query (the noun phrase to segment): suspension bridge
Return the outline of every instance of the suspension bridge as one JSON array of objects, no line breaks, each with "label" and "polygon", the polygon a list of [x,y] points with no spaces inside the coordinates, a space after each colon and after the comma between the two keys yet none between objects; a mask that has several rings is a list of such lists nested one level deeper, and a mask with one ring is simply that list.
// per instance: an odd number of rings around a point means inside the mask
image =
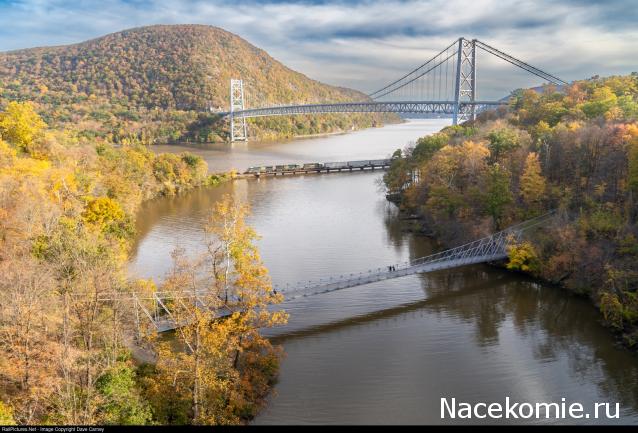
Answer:
[{"label": "suspension bridge", "polygon": [[[284,302],[303,297],[313,296],[415,274],[421,274],[470,265],[497,261],[507,258],[508,246],[520,242],[525,232],[546,222],[554,215],[553,211],[543,215],[523,222],[478,240],[433,254],[401,263],[380,267],[362,272],[337,276],[331,276],[322,279],[275,287],[274,292],[284,295]],[[158,291],[149,296],[111,294],[100,297],[100,301],[124,301],[134,306],[137,323],[144,316],[157,332],[166,332],[188,324],[188,318],[176,318],[170,306],[189,302],[199,308],[207,308],[214,311],[215,317],[222,318],[241,310],[241,300],[223,300],[215,295],[214,303],[219,306],[210,309],[210,293],[199,291],[162,292]]]},{"label": "suspension bridge", "polygon": [[568,83],[559,78],[476,39],[470,40],[462,37],[449,45],[432,58],[396,80],[369,94],[366,101],[275,106],[255,108],[246,108],[245,103],[243,81],[239,79],[232,79],[230,86],[230,112],[219,113],[230,120],[230,129],[231,141],[246,141],[248,137],[246,120],[254,117],[310,114],[341,113],[393,113],[450,115],[454,125],[464,121],[474,119],[478,113],[484,110],[508,104],[506,100],[491,101],[477,99],[478,82],[477,77],[477,53],[482,52],[507,62],[551,84],[560,86]]}]

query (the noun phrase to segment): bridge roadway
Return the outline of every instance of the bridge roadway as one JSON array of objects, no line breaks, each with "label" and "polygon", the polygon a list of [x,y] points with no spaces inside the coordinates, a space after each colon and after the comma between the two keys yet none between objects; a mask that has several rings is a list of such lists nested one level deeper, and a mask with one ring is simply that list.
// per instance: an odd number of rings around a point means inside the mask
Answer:
[{"label": "bridge roadway", "polygon": [[[455,115],[456,101],[398,101],[390,102],[370,101],[368,102],[334,103],[320,104],[290,105],[247,109],[217,113],[224,117],[229,116],[236,118],[251,118],[269,116],[308,114],[347,113],[395,113],[418,114],[442,114]],[[473,111],[477,113],[488,108],[507,105],[509,101],[468,101],[459,103],[459,112]]]},{"label": "bridge roadway", "polygon": [[358,170],[362,171],[364,170],[387,169],[391,164],[393,159],[377,159],[373,160],[363,160],[340,162],[310,163],[300,164],[285,164],[251,167],[240,176],[253,176],[258,177],[268,175],[305,174],[316,173],[326,173]]}]

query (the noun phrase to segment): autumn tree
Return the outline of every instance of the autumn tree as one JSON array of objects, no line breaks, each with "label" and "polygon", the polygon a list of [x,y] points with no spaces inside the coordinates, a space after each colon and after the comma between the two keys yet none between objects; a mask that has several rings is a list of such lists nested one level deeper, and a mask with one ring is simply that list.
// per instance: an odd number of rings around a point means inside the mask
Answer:
[{"label": "autumn tree", "polygon": [[21,423],[31,423],[45,415],[50,408],[50,398],[56,386],[55,361],[57,357],[57,349],[49,330],[57,324],[51,313],[55,311],[55,300],[52,293],[52,281],[50,273],[33,259],[26,259],[22,266],[6,261],[0,261],[0,272],[3,277],[0,282],[0,349],[3,355],[0,361],[0,368],[3,386],[0,390],[0,397],[11,397],[16,407],[13,416]]},{"label": "autumn tree", "polygon": [[406,158],[395,158],[392,162],[389,168],[383,176],[383,181],[390,193],[397,193],[404,189],[409,183],[411,179],[409,174],[411,169],[408,165]]},{"label": "autumn tree", "polygon": [[629,145],[628,160],[628,179],[630,190],[634,196],[634,199],[638,199],[638,136],[634,137]]},{"label": "autumn tree", "polygon": [[0,425],[8,426],[9,425],[16,425],[15,421],[13,417],[13,410],[7,405],[0,401]]},{"label": "autumn tree", "polygon": [[588,118],[593,118],[604,115],[617,103],[617,97],[610,88],[605,85],[594,90],[591,99],[587,102],[582,104],[581,108]]},{"label": "autumn tree", "polygon": [[527,156],[524,169],[520,179],[520,189],[522,198],[524,203],[531,212],[535,213],[539,211],[541,206],[541,202],[545,194],[546,182],[541,172],[541,168],[537,154],[531,151]]},{"label": "autumn tree", "polygon": [[520,243],[509,245],[507,249],[508,257],[508,262],[506,265],[507,269],[514,270],[518,270],[523,272],[534,273],[538,271],[540,264],[538,260],[538,256],[532,243],[528,241],[525,241]]},{"label": "autumn tree", "polygon": [[[158,343],[157,375],[159,383],[151,387],[157,394],[168,386],[181,404],[172,405],[164,415],[168,419],[185,419],[175,409],[188,408],[187,420],[194,424],[232,424],[253,415],[268,387],[274,373],[272,363],[276,365],[277,351],[260,333],[260,329],[285,323],[287,315],[280,311],[270,312],[267,307],[282,301],[282,296],[274,292],[254,242],[256,234],[244,221],[249,209],[226,196],[216,205],[206,229],[206,254],[195,258],[188,258],[179,250],[174,253],[174,266],[161,290],[171,293],[176,300],[171,314],[174,320],[186,324],[177,329],[178,340],[183,344],[183,350],[176,352],[166,343]],[[217,313],[231,310],[230,316],[219,319]],[[149,400],[157,402],[156,393],[151,392]],[[181,301],[183,297],[194,301]]]},{"label": "autumn tree", "polygon": [[138,388],[137,368],[128,360],[123,338],[133,330],[128,306],[118,298],[130,286],[125,277],[127,255],[132,239],[132,216],[142,201],[174,188],[182,189],[207,182],[207,166],[201,158],[187,153],[171,159],[176,179],[168,186],[159,181],[153,170],[153,160],[160,158],[135,139],[118,147],[105,143],[89,142],[72,133],[39,130],[42,125],[29,104],[10,104],[0,114],[2,120],[0,145],[0,350],[4,354],[0,359],[0,417],[22,424],[56,423],[61,424],[134,424],[151,422],[151,413]]},{"label": "autumn tree", "polygon": [[3,113],[0,113],[0,136],[15,145],[24,152],[32,152],[34,149],[33,145],[41,136],[46,125],[36,112],[32,103],[28,102],[21,103],[14,101],[10,101]]},{"label": "autumn tree", "polygon": [[[554,209],[559,209],[550,223],[533,232],[529,239],[510,248],[509,268],[538,275],[578,293],[587,294],[600,309],[606,322],[623,334],[624,341],[631,347],[638,345],[638,304],[635,289],[638,285],[638,251],[636,218],[638,214],[638,74],[628,76],[596,77],[564,86],[560,92],[550,86],[513,92],[508,108],[480,114],[474,122],[443,129],[448,141],[427,137],[419,140],[423,148],[405,155],[403,163],[406,168],[423,159],[421,167],[422,180],[416,188],[409,188],[400,192],[401,203],[412,212],[420,214],[427,229],[449,246],[469,241],[512,222]],[[487,143],[489,157],[485,159],[483,143]],[[512,206],[516,197],[521,207]]]}]

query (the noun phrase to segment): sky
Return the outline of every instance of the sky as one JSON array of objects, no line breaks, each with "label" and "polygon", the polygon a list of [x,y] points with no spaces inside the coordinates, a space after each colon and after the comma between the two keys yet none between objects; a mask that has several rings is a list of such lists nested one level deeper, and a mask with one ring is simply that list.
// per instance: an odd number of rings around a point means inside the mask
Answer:
[{"label": "sky", "polygon": [[[599,75],[626,74],[638,69],[638,0],[365,0],[274,0],[268,1],[238,0],[230,1],[208,0],[0,0],[0,51],[32,47],[75,43],[125,29],[154,24],[205,24],[217,26],[239,35],[293,69],[326,83],[354,88],[366,92],[374,91],[417,66],[459,37],[478,38],[485,42],[568,81]],[[510,65],[482,55],[478,58],[479,97],[502,96],[508,89],[539,84],[538,79],[513,71]]]}]

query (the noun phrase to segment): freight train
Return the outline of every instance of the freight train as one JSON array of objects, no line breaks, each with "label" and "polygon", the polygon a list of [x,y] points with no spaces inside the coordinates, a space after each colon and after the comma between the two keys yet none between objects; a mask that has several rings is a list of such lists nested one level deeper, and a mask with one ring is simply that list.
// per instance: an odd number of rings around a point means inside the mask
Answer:
[{"label": "freight train", "polygon": [[389,165],[389,160],[385,159],[377,159],[375,160],[367,160],[344,162],[307,163],[305,164],[290,164],[270,166],[261,166],[251,167],[244,173],[251,174],[281,173],[285,172],[333,170],[340,169],[352,169],[354,168],[361,169],[369,167],[377,167]]}]

